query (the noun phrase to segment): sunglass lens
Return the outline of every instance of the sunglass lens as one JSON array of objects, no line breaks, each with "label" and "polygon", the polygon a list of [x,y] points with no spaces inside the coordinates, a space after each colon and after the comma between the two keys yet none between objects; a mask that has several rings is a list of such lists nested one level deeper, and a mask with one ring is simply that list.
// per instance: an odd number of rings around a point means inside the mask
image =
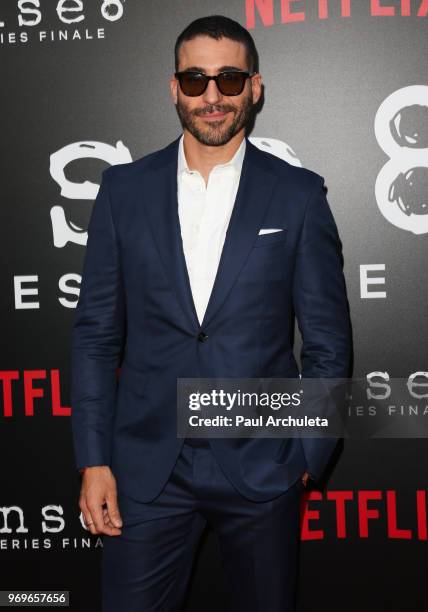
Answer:
[{"label": "sunglass lens", "polygon": [[189,74],[182,74],[180,77],[180,86],[184,94],[190,96],[198,96],[202,94],[205,88],[206,84],[206,80],[204,75],[200,75],[188,73]]},{"label": "sunglass lens", "polygon": [[242,92],[246,79],[246,75],[238,72],[231,72],[229,73],[224,73],[219,76],[218,83],[220,91],[225,95],[238,95]]}]

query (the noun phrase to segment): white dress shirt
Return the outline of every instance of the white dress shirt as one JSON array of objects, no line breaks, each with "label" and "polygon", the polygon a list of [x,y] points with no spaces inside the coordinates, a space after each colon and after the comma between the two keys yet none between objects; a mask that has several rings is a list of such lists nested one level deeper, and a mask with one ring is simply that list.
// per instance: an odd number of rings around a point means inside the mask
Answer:
[{"label": "white dress shirt", "polygon": [[202,175],[196,170],[189,170],[184,151],[182,134],[179,142],[177,176],[178,209],[184,253],[194,302],[200,324],[201,325],[215,279],[228,225],[233,208],[238,187],[246,145],[245,137],[231,160],[226,163],[214,166],[210,172],[207,186]]}]

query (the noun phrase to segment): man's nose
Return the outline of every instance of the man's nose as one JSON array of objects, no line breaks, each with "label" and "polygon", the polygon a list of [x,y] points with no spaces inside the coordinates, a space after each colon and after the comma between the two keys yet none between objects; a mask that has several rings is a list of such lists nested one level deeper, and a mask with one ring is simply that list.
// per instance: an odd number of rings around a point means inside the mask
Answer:
[{"label": "man's nose", "polygon": [[207,89],[205,91],[203,95],[204,101],[210,104],[215,104],[221,99],[222,95],[220,91],[218,90],[217,85],[215,81],[211,79],[208,83]]}]

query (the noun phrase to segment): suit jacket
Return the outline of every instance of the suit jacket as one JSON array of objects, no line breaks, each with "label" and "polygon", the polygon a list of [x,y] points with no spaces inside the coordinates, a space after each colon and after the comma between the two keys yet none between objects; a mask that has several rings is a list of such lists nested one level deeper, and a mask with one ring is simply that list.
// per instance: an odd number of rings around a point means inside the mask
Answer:
[{"label": "suit jacket", "polygon": [[[192,297],[181,240],[177,196],[177,172],[178,138],[164,148],[130,163],[112,166],[103,171],[101,184],[90,218],[79,300],[76,308],[71,340],[71,384],[72,430],[76,466],[110,465],[120,491],[145,503],[155,498],[169,477],[184,440],[177,437],[177,377],[203,378],[298,377],[300,372],[293,354],[295,316],[303,339],[301,377],[348,378],[351,360],[351,329],[344,277],[341,240],[323,188],[324,178],[307,169],[296,167],[256,147],[247,139],[239,186],[211,296],[201,325],[198,320]],[[287,490],[306,469],[318,481],[338,441],[331,438],[264,438],[230,439],[211,438],[211,448],[227,477],[241,494],[254,501],[268,500]],[[263,228],[283,228],[281,232],[257,234]]]}]

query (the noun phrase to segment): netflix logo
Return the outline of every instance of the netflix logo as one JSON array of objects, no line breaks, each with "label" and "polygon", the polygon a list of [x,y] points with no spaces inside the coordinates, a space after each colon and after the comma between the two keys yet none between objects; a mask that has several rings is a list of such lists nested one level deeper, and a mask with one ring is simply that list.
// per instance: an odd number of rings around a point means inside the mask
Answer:
[{"label": "netflix logo", "polygon": [[[379,529],[388,540],[412,540],[427,541],[427,506],[426,489],[416,490],[413,499],[409,499],[408,495],[398,498],[396,490],[378,490],[327,490],[322,492],[315,490],[303,492],[301,503],[301,539],[306,541],[332,539],[331,529],[327,532],[326,524],[331,522],[332,516],[334,525],[333,538],[354,540],[356,538],[366,539],[375,535],[379,538]],[[407,523],[399,520],[400,508],[406,511]],[[409,509],[411,509],[411,521],[409,522]]]},{"label": "netflix logo", "polygon": [[[0,412],[0,417],[8,418],[21,416],[32,417],[49,414],[56,417],[71,417],[71,407],[64,404],[61,391],[60,369],[43,369],[31,370],[0,370],[1,395]],[[118,368],[116,374],[117,380],[122,368]]]},{"label": "netflix logo", "polygon": [[428,16],[428,0],[307,0],[245,0],[246,24],[247,29],[254,29],[257,23],[265,27],[281,24],[299,23],[314,19],[325,20],[329,18],[351,18],[353,5],[364,3],[367,8],[367,14],[374,17],[412,17],[422,18]]},{"label": "netflix logo", "polygon": [[40,369],[36,370],[25,370],[21,373],[17,370],[6,370],[0,371],[0,380],[2,384],[2,406],[0,406],[0,416],[8,418],[15,416],[33,417],[41,412],[45,415],[47,405],[52,416],[71,416],[71,408],[63,404],[61,396],[60,373],[59,369]]}]

